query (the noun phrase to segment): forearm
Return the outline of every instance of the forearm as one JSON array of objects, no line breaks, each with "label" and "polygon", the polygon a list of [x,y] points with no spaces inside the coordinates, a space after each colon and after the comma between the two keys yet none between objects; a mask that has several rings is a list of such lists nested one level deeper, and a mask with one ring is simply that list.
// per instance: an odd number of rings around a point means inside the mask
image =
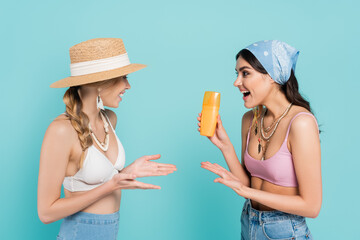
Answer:
[{"label": "forearm", "polygon": [[246,186],[250,186],[250,180],[245,170],[241,164],[237,156],[234,148],[233,145],[231,145],[221,150],[225,160],[229,168],[230,172],[234,174],[240,180],[242,184]]},{"label": "forearm", "polygon": [[39,207],[39,216],[41,221],[46,224],[56,221],[80,211],[95,202],[104,197],[112,192],[117,189],[113,181],[110,180],[102,185],[86,192],[82,194],[74,196],[67,198],[60,198],[58,199],[45,209]]},{"label": "forearm", "polygon": [[244,194],[241,195],[248,198],[274,209],[284,212],[301,216],[313,218],[317,217],[320,210],[321,203],[317,204],[312,201],[308,200],[306,201],[302,196],[298,195],[285,195],[277,194],[255,189],[247,187],[244,187]]}]

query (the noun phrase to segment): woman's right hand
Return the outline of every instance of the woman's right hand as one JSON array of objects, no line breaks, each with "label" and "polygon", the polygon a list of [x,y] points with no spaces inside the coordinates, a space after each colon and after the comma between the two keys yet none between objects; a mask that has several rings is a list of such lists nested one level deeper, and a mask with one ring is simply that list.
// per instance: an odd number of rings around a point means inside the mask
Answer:
[{"label": "woman's right hand", "polygon": [[[212,137],[208,137],[210,141],[222,151],[232,146],[232,144],[222,124],[222,122],[219,114],[216,128],[214,135]],[[201,113],[199,113],[199,117],[197,117],[198,122],[198,126],[199,126],[198,130],[200,133],[201,123]]]},{"label": "woman's right hand", "polygon": [[115,175],[114,175],[112,179],[110,180],[115,184],[115,188],[118,189],[161,189],[161,187],[156,185],[150,184],[145,183],[141,182],[135,180],[136,176],[137,175],[125,173],[119,173]]}]

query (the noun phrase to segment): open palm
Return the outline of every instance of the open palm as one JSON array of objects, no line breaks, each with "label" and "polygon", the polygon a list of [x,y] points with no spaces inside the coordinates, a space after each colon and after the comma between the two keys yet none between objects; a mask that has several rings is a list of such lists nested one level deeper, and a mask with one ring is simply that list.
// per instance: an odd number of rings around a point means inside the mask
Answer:
[{"label": "open palm", "polygon": [[137,159],[131,164],[122,170],[122,172],[126,173],[130,173],[136,175],[136,177],[161,176],[166,175],[167,175],[177,170],[175,165],[171,164],[157,163],[150,160],[155,160],[160,158],[161,157],[160,153],[155,155],[148,155],[141,157]]},{"label": "open palm", "polygon": [[244,186],[236,176],[218,164],[213,164],[209,162],[201,162],[201,167],[210,171],[220,176],[220,178],[216,178],[213,182],[218,182],[223,184],[229,187],[235,191],[238,195],[243,196],[244,196]]}]

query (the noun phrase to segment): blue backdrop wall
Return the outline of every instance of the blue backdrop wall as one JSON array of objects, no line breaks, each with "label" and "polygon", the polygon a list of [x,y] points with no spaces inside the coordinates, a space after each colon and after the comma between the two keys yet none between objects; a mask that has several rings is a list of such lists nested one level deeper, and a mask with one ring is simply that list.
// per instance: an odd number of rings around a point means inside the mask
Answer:
[{"label": "blue backdrop wall", "polygon": [[148,64],[147,69],[128,75],[132,88],[126,95],[119,108],[113,110],[118,114],[118,125],[116,131],[126,150],[127,164],[143,155],[161,153],[161,161],[176,164],[179,170],[170,176],[144,179],[144,181],[161,185],[162,190],[124,190],[122,200],[119,239],[240,239],[240,213],[244,200],[222,184],[213,183],[214,175],[200,168],[200,162],[206,160],[226,166],[220,151],[197,132],[196,117],[201,108],[204,90],[219,91],[222,95],[220,115],[238,154],[241,146],[240,138],[241,116],[246,111],[239,91],[233,87],[235,56],[240,49],[255,41],[269,39],[278,39],[286,42],[300,50],[296,72],[301,91],[310,102],[323,131],[321,135],[323,187],[323,203],[320,215],[315,219],[309,219],[308,224],[315,239],[355,239],[357,235],[351,230],[357,226],[358,172],[359,167],[358,146],[359,127],[356,120],[360,117],[357,107],[360,84],[357,75],[360,39],[358,10],[360,4],[355,1],[280,1],[189,1],[112,1],[5,1],[0,9],[1,39],[1,134],[1,194],[0,239],[55,239],[61,221],[46,225],[40,222],[37,215],[37,181],[41,143],[47,127],[54,118],[65,110],[62,97],[66,89],[50,89],[49,84],[70,75],[68,48],[75,44],[96,37],[115,37],[123,39],[132,62]]}]

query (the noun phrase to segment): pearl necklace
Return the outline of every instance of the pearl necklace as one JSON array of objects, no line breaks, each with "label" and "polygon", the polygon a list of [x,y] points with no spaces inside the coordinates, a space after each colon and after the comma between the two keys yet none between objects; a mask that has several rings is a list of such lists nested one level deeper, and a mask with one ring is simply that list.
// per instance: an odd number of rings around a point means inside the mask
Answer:
[{"label": "pearl necklace", "polygon": [[108,150],[109,144],[109,132],[108,125],[109,125],[105,119],[102,113],[100,112],[101,117],[104,123],[105,135],[105,140],[104,142],[100,142],[92,130],[90,123],[89,122],[89,127],[91,134],[93,137],[98,146],[105,152]]},{"label": "pearl necklace", "polygon": [[[261,160],[263,161],[265,158],[266,151],[267,149],[268,143],[276,130],[281,120],[286,116],[290,109],[292,105],[292,103],[290,103],[282,115],[276,120],[271,124],[270,129],[274,124],[276,122],[275,126],[273,130],[268,137],[265,136],[264,131],[264,125],[263,121],[267,110],[262,114],[260,127],[261,137],[262,139],[266,141],[265,147],[261,147],[260,139],[259,137],[258,143],[259,141],[258,148],[258,149],[259,154],[262,148],[264,152],[262,157]],[[270,130],[268,127],[265,131],[266,133],[266,130]]]}]

